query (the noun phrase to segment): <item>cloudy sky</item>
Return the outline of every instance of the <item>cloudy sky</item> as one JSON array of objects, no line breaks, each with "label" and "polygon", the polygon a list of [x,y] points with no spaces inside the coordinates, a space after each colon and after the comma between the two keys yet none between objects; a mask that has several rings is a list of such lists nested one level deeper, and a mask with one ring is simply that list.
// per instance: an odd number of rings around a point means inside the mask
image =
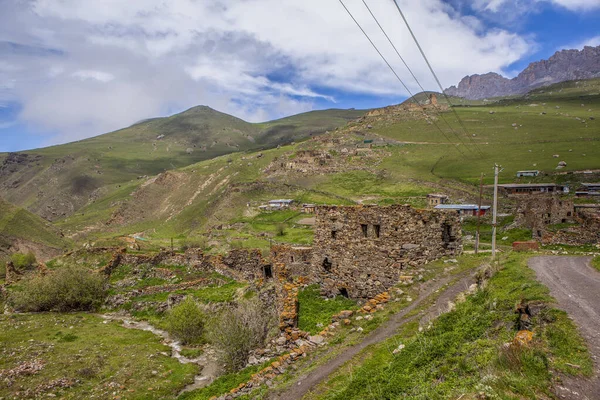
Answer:
[{"label": "cloudy sky", "polygon": [[[378,107],[401,101],[407,94],[337,0],[0,0],[0,152],[27,149],[81,139],[123,127],[145,118],[170,115],[201,103],[252,122],[263,121],[315,109]],[[493,71],[512,77],[530,62],[551,56],[557,49],[600,45],[600,0],[397,0],[445,87],[455,84],[465,75]],[[365,0],[426,89],[437,89],[391,0]],[[416,85],[378,29],[361,0],[344,0],[346,5],[385,54],[412,91],[418,92]]]}]

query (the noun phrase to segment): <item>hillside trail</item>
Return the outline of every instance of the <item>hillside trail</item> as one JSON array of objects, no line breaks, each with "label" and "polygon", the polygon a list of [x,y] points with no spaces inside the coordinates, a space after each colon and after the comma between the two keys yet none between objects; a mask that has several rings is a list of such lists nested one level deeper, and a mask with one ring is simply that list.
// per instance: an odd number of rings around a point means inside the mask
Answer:
[{"label": "hillside trail", "polygon": [[334,372],[369,346],[383,341],[395,335],[401,326],[421,316],[421,322],[428,321],[448,310],[448,302],[453,301],[458,294],[466,290],[473,281],[472,271],[467,271],[458,276],[459,280],[444,290],[431,306],[422,313],[408,317],[407,315],[417,308],[445,285],[456,279],[455,275],[425,282],[420,288],[420,292],[417,298],[408,306],[392,316],[383,324],[366,336],[363,341],[346,349],[340,354],[307,374],[301,376],[289,387],[283,391],[271,393],[267,399],[274,400],[296,400],[302,398],[320,383],[324,381]]},{"label": "hillside trail", "polygon": [[590,266],[591,257],[578,257],[544,256],[529,259],[529,265],[536,273],[538,280],[550,288],[550,293],[557,301],[559,307],[568,313],[569,317],[573,319],[587,343],[594,362],[594,376],[590,379],[578,378],[561,374],[561,384],[555,386],[554,390],[559,399],[600,400],[600,273]]}]

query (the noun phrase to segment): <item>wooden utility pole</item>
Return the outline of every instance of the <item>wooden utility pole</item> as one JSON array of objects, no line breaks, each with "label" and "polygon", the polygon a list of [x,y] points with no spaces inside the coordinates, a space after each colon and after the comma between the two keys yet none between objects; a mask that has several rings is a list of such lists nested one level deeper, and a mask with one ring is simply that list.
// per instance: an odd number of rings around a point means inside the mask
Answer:
[{"label": "wooden utility pole", "polygon": [[498,177],[500,170],[500,166],[497,164],[495,164],[494,169],[494,191],[493,210],[492,233],[492,260],[495,260],[496,256],[496,243],[497,221],[497,216],[498,194]]},{"label": "wooden utility pole", "polygon": [[480,187],[479,198],[477,214],[477,226],[475,242],[475,254],[478,254],[480,241],[480,222],[481,212],[482,202],[483,182],[483,178],[484,174],[482,173],[481,172],[480,183]]}]

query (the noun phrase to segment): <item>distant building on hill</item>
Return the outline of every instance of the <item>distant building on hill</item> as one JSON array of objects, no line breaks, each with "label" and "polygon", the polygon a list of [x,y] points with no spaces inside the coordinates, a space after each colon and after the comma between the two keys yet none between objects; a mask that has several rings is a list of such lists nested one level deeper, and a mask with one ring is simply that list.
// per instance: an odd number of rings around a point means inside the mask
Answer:
[{"label": "distant building on hill", "polygon": [[489,206],[481,206],[481,208],[475,204],[440,204],[434,207],[436,210],[457,211],[459,215],[464,216],[478,216],[476,215],[484,216],[491,207]]},{"label": "distant building on hill", "polygon": [[[566,185],[550,183],[537,183],[533,184],[501,184],[497,186],[508,195],[525,195],[529,194],[550,193],[569,193],[569,187]],[[492,185],[487,187],[493,187]]]},{"label": "distant building on hill", "polygon": [[293,200],[291,199],[278,199],[274,200],[270,200],[268,203],[269,208],[274,209],[282,209],[289,208],[293,202]]},{"label": "distant building on hill", "polygon": [[540,171],[538,170],[525,170],[521,171],[517,171],[516,176],[519,177],[536,177],[539,175]]},{"label": "distant building on hill", "polygon": [[446,204],[450,198],[446,195],[442,194],[433,193],[427,195],[428,203],[429,207],[434,207],[440,204]]}]

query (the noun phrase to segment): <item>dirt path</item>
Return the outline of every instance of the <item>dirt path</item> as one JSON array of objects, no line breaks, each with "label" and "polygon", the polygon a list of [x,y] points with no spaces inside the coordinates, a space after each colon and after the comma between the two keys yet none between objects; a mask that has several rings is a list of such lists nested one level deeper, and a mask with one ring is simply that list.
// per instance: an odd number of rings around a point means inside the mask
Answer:
[{"label": "dirt path", "polygon": [[[278,393],[272,393],[268,398],[274,400],[295,400],[300,399],[335,371],[367,347],[380,342],[396,334],[397,330],[406,323],[411,321],[421,315],[417,315],[406,318],[406,315],[418,307],[435,292],[455,278],[453,276],[424,283],[420,290],[419,296],[407,307],[392,316],[382,325],[373,331],[360,343],[346,349],[341,354],[301,377],[286,390]],[[445,290],[426,311],[425,315],[430,318],[446,311],[449,301],[453,301],[460,292],[465,291],[473,280],[470,274],[468,274]]]},{"label": "dirt path", "polygon": [[600,273],[590,266],[591,257],[537,257],[530,259],[529,265],[536,273],[539,280],[550,288],[550,293],[557,301],[560,308],[567,312],[579,327],[580,332],[587,342],[594,361],[595,376],[591,380],[579,379],[563,376],[563,386],[556,386],[556,395],[562,399],[600,399]]}]

